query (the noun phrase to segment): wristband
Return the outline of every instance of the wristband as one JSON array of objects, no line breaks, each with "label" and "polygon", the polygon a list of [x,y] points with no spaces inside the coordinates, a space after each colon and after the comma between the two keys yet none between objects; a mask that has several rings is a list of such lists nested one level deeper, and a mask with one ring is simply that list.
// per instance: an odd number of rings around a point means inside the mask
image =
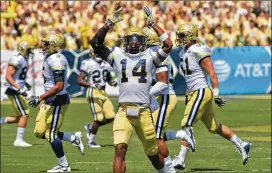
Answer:
[{"label": "wristband", "polygon": [[159,38],[160,41],[162,42],[166,40],[167,38],[168,40],[168,36],[169,37],[167,33],[164,32]]},{"label": "wristband", "polygon": [[219,94],[219,89],[217,88],[213,88],[213,94],[214,96],[218,96]]},{"label": "wristband", "polygon": [[113,22],[109,19],[106,21],[106,25],[110,27],[114,26],[113,25]]},{"label": "wristband", "polygon": [[161,56],[166,57],[164,58],[168,57],[169,54],[164,52],[163,49],[159,49],[158,52]]}]

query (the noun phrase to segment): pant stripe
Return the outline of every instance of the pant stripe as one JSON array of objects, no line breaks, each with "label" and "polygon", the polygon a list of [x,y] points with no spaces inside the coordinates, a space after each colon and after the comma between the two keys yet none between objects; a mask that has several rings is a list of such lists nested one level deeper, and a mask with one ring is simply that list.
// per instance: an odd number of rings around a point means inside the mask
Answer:
[{"label": "pant stripe", "polygon": [[98,120],[97,119],[97,117],[94,104],[93,95],[93,90],[91,87],[89,93],[90,93],[89,96],[89,101],[91,110],[93,115],[94,121]]},{"label": "pant stripe", "polygon": [[58,123],[59,116],[60,112],[60,107],[62,106],[56,106],[53,111],[53,115],[52,120],[50,132],[49,136],[50,142],[53,142],[55,139],[55,133]]},{"label": "pant stripe", "polygon": [[17,107],[19,110],[22,116],[26,115],[24,108],[20,101],[19,97],[16,95],[12,96],[14,97]]},{"label": "pant stripe", "polygon": [[161,138],[161,135],[164,123],[165,117],[166,117],[167,109],[169,101],[169,95],[167,94],[163,95],[162,96],[160,108],[158,115],[156,126],[156,138],[159,139]]},{"label": "pant stripe", "polygon": [[198,93],[193,105],[189,114],[189,116],[187,122],[187,126],[192,126],[194,120],[197,115],[198,110],[203,100],[205,92],[205,89],[203,88],[199,90],[198,89]]}]

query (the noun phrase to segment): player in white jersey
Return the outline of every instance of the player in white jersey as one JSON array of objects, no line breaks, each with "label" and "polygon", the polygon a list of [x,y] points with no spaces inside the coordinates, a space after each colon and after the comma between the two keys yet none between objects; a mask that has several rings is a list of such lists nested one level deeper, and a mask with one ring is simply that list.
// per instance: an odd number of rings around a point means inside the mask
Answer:
[{"label": "player in white jersey", "polygon": [[92,148],[100,148],[100,145],[96,144],[95,139],[99,127],[107,124],[113,121],[115,115],[114,108],[109,98],[106,94],[105,89],[107,81],[111,86],[117,86],[117,81],[113,80],[111,74],[112,67],[98,55],[94,53],[92,49],[91,49],[89,54],[89,58],[81,62],[80,72],[81,71],[78,77],[77,83],[81,86],[88,87],[87,94],[87,99],[89,103],[91,111],[93,115],[93,123],[85,125],[84,128],[86,129],[88,141],[88,146]]},{"label": "player in white jersey", "polygon": [[67,80],[67,71],[68,63],[65,57],[59,51],[62,47],[64,43],[64,39],[62,35],[49,35],[49,36],[41,40],[42,44],[42,51],[45,56],[43,62],[43,69],[44,85],[45,93],[32,99],[29,103],[29,105],[35,108],[42,100],[45,103],[40,106],[39,112],[36,118],[36,123],[34,131],[36,138],[46,139],[50,143],[53,150],[57,157],[59,164],[46,172],[69,172],[72,170],[69,166],[65,155],[63,150],[62,141],[63,140],[71,142],[73,145],[77,147],[82,155],[84,154],[84,147],[82,141],[82,137],[81,132],[77,132],[74,134],[70,134],[64,133],[59,131],[63,123],[63,120],[70,103],[70,98],[68,93],[66,89],[68,85]]},{"label": "player in white jersey", "polygon": [[27,41],[22,41],[17,45],[18,54],[13,56],[9,59],[7,72],[5,77],[8,83],[8,87],[5,94],[7,94],[10,101],[11,101],[16,114],[15,116],[9,116],[1,118],[1,124],[6,124],[17,123],[17,134],[16,139],[14,142],[14,146],[21,147],[28,147],[33,146],[24,141],[24,134],[28,119],[29,115],[29,108],[26,102],[25,97],[27,96],[25,82],[27,74],[28,68],[28,61],[29,57],[33,54],[33,48],[31,44]]},{"label": "player in white jersey", "polygon": [[[173,66],[172,68],[170,57],[168,56],[166,60],[165,59],[161,66],[166,66],[168,71],[164,71],[167,73],[169,82],[168,83],[168,87],[166,88],[156,95],[157,100],[160,104],[159,109],[158,109],[154,112],[152,114],[153,121],[155,126],[157,143],[158,147],[160,153],[164,159],[166,167],[168,168],[168,172],[172,172],[171,173],[175,172],[171,159],[169,155],[169,151],[167,146],[163,138],[165,130],[168,124],[170,116],[172,112],[175,108],[177,102],[177,98],[173,89]],[[143,30],[144,35],[147,37],[147,47],[149,47],[154,50],[158,50],[161,44],[157,35],[155,31],[151,28],[144,27]],[[189,136],[184,132],[183,131],[181,138],[185,138],[189,143],[191,145],[193,145],[193,142]],[[156,83],[156,75],[154,75],[154,81],[152,82]],[[160,72],[163,73],[165,72]]]},{"label": "player in white jersey", "polygon": [[118,77],[119,91],[119,106],[114,121],[113,130],[115,149],[115,155],[113,163],[113,172],[124,173],[126,168],[125,158],[129,141],[131,137],[133,129],[134,128],[143,145],[145,153],[151,161],[153,166],[160,172],[166,172],[167,170],[164,164],[164,160],[158,153],[158,149],[156,143],[156,135],[149,108],[151,95],[158,93],[162,90],[167,87],[168,80],[167,75],[161,74],[157,76],[158,82],[151,89],[152,77],[153,79],[152,70],[157,67],[157,72],[164,71],[166,69],[160,66],[161,62],[165,60],[172,47],[172,42],[167,35],[154,21],[149,7],[143,6],[147,19],[147,23],[148,27],[152,27],[159,36],[163,46],[156,52],[150,48],[146,49],[146,37],[143,36],[140,29],[131,27],[122,39],[124,40],[124,49],[117,47],[113,47],[112,51],[103,44],[106,34],[113,25],[121,20],[120,17],[122,10],[121,8],[114,12],[112,18],[108,19],[106,23],[96,34],[90,43],[98,55],[109,62],[114,68]]},{"label": "player in white jersey", "polygon": [[[198,33],[198,29],[196,25],[192,24],[183,24],[176,33],[176,44],[183,48],[179,55],[180,57],[180,66],[184,74],[184,76],[187,86],[188,94],[184,116],[181,122],[181,127],[187,130],[193,139],[193,130],[192,126],[200,120],[205,124],[209,132],[217,134],[232,142],[236,146],[242,157],[242,163],[246,164],[248,160],[251,142],[245,142],[235,135],[230,128],[222,124],[217,123],[212,103],[213,101],[220,107],[224,106],[225,102],[219,95],[218,80],[211,59],[211,49],[206,45],[199,42],[197,37]],[[185,169],[185,159],[189,150],[187,141],[182,141],[183,145],[178,156],[173,161],[174,167],[178,169]],[[177,132],[167,132],[165,137],[169,140],[176,138]],[[209,88],[207,80],[208,75],[210,78],[212,86],[212,90]]]}]

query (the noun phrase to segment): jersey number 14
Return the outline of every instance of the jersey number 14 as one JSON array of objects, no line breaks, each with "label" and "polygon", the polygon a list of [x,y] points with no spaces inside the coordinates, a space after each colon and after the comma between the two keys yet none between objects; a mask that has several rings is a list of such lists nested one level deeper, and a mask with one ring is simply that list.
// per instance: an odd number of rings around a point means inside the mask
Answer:
[{"label": "jersey number 14", "polygon": [[[147,82],[146,75],[147,77],[146,68],[146,60],[144,59],[140,59],[133,69],[132,70],[132,76],[139,76],[139,83],[145,83]],[[128,79],[126,74],[127,66],[127,59],[124,59],[120,61],[120,62],[122,66],[122,72],[121,83],[128,82]],[[141,68],[140,72],[139,70],[138,72],[139,68]]]}]

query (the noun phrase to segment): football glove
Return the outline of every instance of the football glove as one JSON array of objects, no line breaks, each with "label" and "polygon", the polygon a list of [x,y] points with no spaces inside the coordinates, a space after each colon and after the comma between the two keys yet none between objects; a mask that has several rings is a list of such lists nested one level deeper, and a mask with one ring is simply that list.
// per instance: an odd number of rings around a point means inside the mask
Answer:
[{"label": "football glove", "polygon": [[117,81],[113,80],[110,80],[109,83],[110,86],[112,86],[116,87],[117,85]]},{"label": "football glove", "polygon": [[110,27],[119,22],[123,20],[121,17],[120,18],[122,11],[123,13],[123,8],[122,7],[120,8],[114,12],[111,18],[110,18],[106,21],[106,25],[108,25]]},{"label": "football glove", "polygon": [[29,106],[36,108],[42,100],[41,99],[39,96],[34,97],[29,103]]},{"label": "football glove", "polygon": [[25,97],[27,96],[27,92],[26,94],[27,89],[25,88],[19,88],[18,91],[19,94]]},{"label": "football glove", "polygon": [[214,96],[215,105],[216,103],[220,108],[224,106],[226,102],[219,96]]},{"label": "football glove", "polygon": [[144,7],[143,5],[143,9],[145,13],[145,17],[147,20],[147,27],[150,28],[155,24],[155,22],[152,15],[152,10],[150,6],[150,8],[145,5]]}]

